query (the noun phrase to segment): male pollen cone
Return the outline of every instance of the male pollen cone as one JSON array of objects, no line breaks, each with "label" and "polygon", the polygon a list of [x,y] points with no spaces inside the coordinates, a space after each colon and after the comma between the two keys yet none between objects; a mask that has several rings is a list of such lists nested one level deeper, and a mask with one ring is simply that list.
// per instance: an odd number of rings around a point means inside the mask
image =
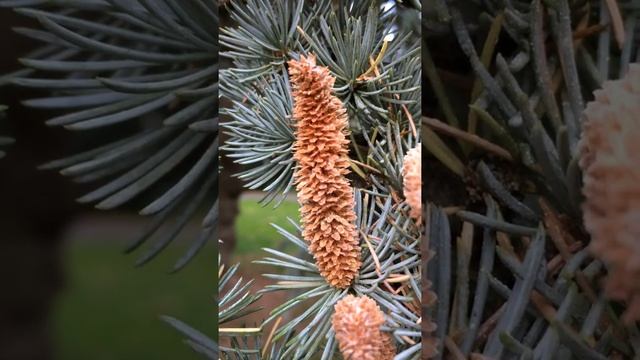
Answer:
[{"label": "male pollen cone", "polygon": [[293,89],[294,108],[293,115],[296,125],[296,139],[294,145],[294,157],[297,162],[297,167],[294,175],[303,226],[303,237],[309,244],[309,250],[313,255],[320,272],[330,285],[337,288],[347,288],[357,275],[361,264],[359,241],[355,225],[354,197],[353,190],[346,176],[349,172],[347,125],[348,121],[345,108],[340,100],[331,93],[335,79],[330,74],[326,67],[317,66],[315,56],[311,55],[289,61],[289,73]]},{"label": "male pollen cone", "polygon": [[410,207],[410,216],[417,221],[421,218],[422,210],[421,191],[422,187],[421,166],[421,144],[417,144],[414,148],[410,149],[404,157],[403,162],[403,192],[407,202]]},{"label": "male pollen cone", "polygon": [[366,296],[358,297],[349,295],[337,302],[334,308],[335,312],[332,318],[332,324],[339,347],[344,359],[355,360],[392,360],[396,353],[395,344],[390,334],[383,332],[380,328],[385,322],[384,315],[374,300]]},{"label": "male pollen cone", "polygon": [[623,319],[628,322],[640,320],[640,248],[640,140],[640,64],[632,64],[627,75],[622,80],[604,82],[603,89],[594,92],[595,100],[588,105],[584,113],[585,117],[579,148],[579,164],[583,171],[583,193],[585,197],[583,208],[584,223],[592,238],[590,249],[608,265],[609,273],[606,283],[606,292],[609,297],[627,302],[627,309]]}]

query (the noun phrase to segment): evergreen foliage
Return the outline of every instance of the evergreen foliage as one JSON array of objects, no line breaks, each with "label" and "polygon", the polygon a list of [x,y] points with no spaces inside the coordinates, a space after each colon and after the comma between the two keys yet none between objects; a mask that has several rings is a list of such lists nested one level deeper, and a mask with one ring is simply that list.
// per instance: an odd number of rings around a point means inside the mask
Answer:
[{"label": "evergreen foliage", "polygon": [[149,245],[135,264],[141,265],[151,260],[176,238],[190,219],[199,216],[198,210],[205,206],[208,210],[202,219],[202,230],[183,257],[176,261],[173,271],[180,270],[214,235],[217,216],[217,197],[218,123],[217,119],[218,83],[217,7],[212,1],[198,0],[79,0],[75,1],[23,0],[1,0],[0,6],[11,8],[23,15],[37,20],[42,28],[15,28],[18,33],[41,42],[43,46],[19,60],[25,68],[2,78],[18,86],[46,91],[47,97],[24,100],[24,105],[34,108],[51,110],[53,116],[45,122],[50,126],[62,126],[90,138],[93,147],[84,152],[44,164],[41,169],[56,170],[77,182],[99,184],[96,189],[77,199],[82,203],[93,204],[100,209],[112,209],[141,198],[145,205],[139,213],[153,217],[149,225],[125,250],[130,253],[148,241]]},{"label": "evergreen foliage", "polygon": [[[449,356],[499,358],[635,358],[640,354],[638,324],[624,324],[620,318],[625,306],[605,297],[602,284],[607,265],[589,250],[590,239],[583,223],[581,185],[578,149],[585,105],[605,80],[624,77],[631,62],[638,60],[637,22],[638,4],[633,1],[436,1],[429,2],[423,27],[423,62],[426,66],[425,101],[430,104],[424,112],[443,121],[423,117],[422,128],[429,154],[425,179],[428,200],[427,231],[431,248],[436,254],[429,264],[428,274],[438,299],[430,311],[437,324],[438,358]],[[435,193],[447,183],[452,195],[444,198]],[[442,52],[441,44],[457,44],[451,51]],[[445,76],[471,81],[444,81]]]},{"label": "evergreen foliage", "polygon": [[[391,334],[397,349],[397,359],[419,359],[421,350],[420,313],[421,290],[420,223],[409,216],[409,207],[403,196],[402,166],[404,155],[420,141],[419,125],[414,122],[421,114],[419,35],[408,30],[405,25],[418,22],[420,6],[419,2],[383,4],[377,1],[313,1],[287,0],[276,3],[264,0],[231,1],[227,6],[237,26],[221,29],[220,41],[224,48],[221,54],[233,61],[230,68],[221,70],[221,96],[230,101],[230,106],[220,109],[229,118],[221,125],[230,137],[222,146],[223,153],[246,167],[237,175],[248,189],[266,190],[265,206],[275,200],[274,205],[294,188],[294,171],[297,165],[293,157],[296,128],[293,106],[295,102],[290,82],[287,61],[309,55],[316,56],[318,65],[326,66],[335,80],[333,92],[346,107],[348,120],[350,181],[355,190],[356,225],[362,254],[360,270],[352,284],[344,290],[332,287],[320,273],[311,255],[308,242],[301,235],[305,225],[291,220],[294,231],[286,230],[283,224],[273,224],[276,229],[291,245],[292,251],[265,249],[267,256],[256,263],[272,266],[274,272],[264,275],[274,281],[260,293],[286,291],[290,300],[270,311],[253,342],[249,341],[243,359],[341,359],[331,322],[335,304],[348,294],[365,295],[375,300],[387,317],[382,331]],[[224,358],[234,358],[231,353],[222,353]],[[232,344],[241,345],[244,341],[238,340]]]}]

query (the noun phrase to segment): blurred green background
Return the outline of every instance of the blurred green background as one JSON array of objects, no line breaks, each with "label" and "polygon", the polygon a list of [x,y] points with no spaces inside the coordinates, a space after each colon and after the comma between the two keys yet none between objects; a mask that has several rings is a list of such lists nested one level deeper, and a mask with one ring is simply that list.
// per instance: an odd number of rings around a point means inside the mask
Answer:
[{"label": "blurred green background", "polygon": [[[216,327],[214,302],[216,261],[214,244],[209,244],[193,262],[177,274],[167,274],[173,264],[183,253],[186,243],[173,244],[150,263],[140,268],[133,267],[137,254],[126,256],[122,254],[125,242],[137,233],[142,225],[129,223],[139,221],[137,215],[119,215],[116,221],[112,219],[101,225],[99,219],[80,220],[69,236],[66,256],[67,286],[58,298],[53,321],[57,359],[64,360],[177,359],[201,359],[183,343],[181,335],[158,318],[161,314],[172,315],[208,335],[215,334]],[[236,221],[236,254],[242,258],[253,259],[262,256],[261,247],[278,247],[282,240],[270,223],[288,226],[287,216],[298,220],[298,208],[294,201],[286,201],[277,208],[261,206],[251,197],[240,200],[240,213]],[[251,264],[243,264],[241,270]]]},{"label": "blurred green background", "polygon": [[249,255],[253,255],[258,256],[263,255],[261,249],[265,247],[277,247],[283,243],[283,239],[279,235],[271,224],[275,224],[292,231],[292,226],[288,220],[290,218],[297,222],[299,218],[298,206],[297,202],[289,200],[285,201],[274,209],[272,204],[265,207],[258,205],[256,199],[242,199],[240,202],[240,213],[236,220],[235,228],[236,238],[236,243],[235,254],[240,256]]}]

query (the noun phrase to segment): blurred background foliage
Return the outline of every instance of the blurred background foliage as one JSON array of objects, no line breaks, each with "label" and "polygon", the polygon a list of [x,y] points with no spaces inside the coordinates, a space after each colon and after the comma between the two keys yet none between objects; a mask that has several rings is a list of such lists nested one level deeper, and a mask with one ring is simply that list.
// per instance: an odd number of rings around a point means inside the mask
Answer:
[{"label": "blurred background foliage", "polygon": [[142,359],[198,359],[197,355],[177,339],[174,330],[159,323],[159,314],[171,313],[188,320],[204,331],[215,334],[216,324],[210,320],[215,314],[210,301],[214,288],[210,270],[213,265],[210,257],[198,257],[190,267],[172,276],[165,276],[166,267],[171,265],[171,255],[178,256],[184,249],[184,244],[169,250],[149,266],[138,269],[131,266],[131,259],[123,256],[120,251],[124,244],[108,239],[71,238],[66,255],[66,267],[68,287],[62,292],[53,310],[55,354],[58,359],[71,360],[95,359],[102,360],[135,358]]},{"label": "blurred background foliage", "polygon": [[[133,268],[133,258],[121,255],[126,242],[117,240],[125,238],[126,232],[140,227],[138,215],[125,213],[112,214],[92,213],[80,217],[71,225],[64,238],[68,245],[64,258],[67,285],[54,306],[53,332],[56,358],[67,360],[109,360],[134,358],[143,359],[200,359],[198,355],[182,343],[171,328],[159,323],[159,314],[170,314],[214,338],[217,330],[213,319],[215,310],[212,299],[216,287],[211,275],[214,246],[209,244],[190,266],[170,276],[165,273],[176,257],[182,254],[188,244],[178,239],[178,244],[162,253],[157,260],[141,268]],[[236,248],[232,259],[257,258],[262,252],[263,247],[280,248],[283,239],[269,223],[287,223],[287,218],[298,219],[297,203],[287,200],[275,209],[257,204],[258,194],[247,193],[239,202],[240,213],[235,220]],[[248,278],[260,278],[260,271],[253,266],[244,266],[241,275]],[[185,238],[198,229],[195,222],[186,229]]]},{"label": "blurred background foliage", "polygon": [[[25,360],[69,359],[194,358],[190,352],[158,317],[166,313],[183,316],[215,335],[215,246],[211,245],[194,270],[171,277],[167,271],[180,268],[213,236],[217,193],[215,121],[206,116],[216,112],[216,37],[217,19],[211,1],[166,2],[162,1],[0,1],[2,45],[8,49],[0,55],[0,75],[0,85],[21,85],[0,88],[0,103],[10,107],[0,132],[18,140],[0,164],[0,282],[4,285],[0,299],[0,359]],[[153,246],[149,246],[137,264],[145,263],[166,247],[167,251],[153,268],[134,269],[135,258],[122,256],[126,241],[131,241],[145,226],[136,212],[158,196],[138,193],[153,184],[164,198],[152,212],[162,211],[157,221],[171,223],[153,236]],[[93,125],[116,125],[107,129],[88,129],[82,134],[46,127],[44,119],[119,100],[119,110],[132,106],[131,100],[148,100],[159,92],[168,92],[162,101],[124,114],[110,106],[107,122],[95,121],[97,112],[82,112]],[[97,213],[72,201],[96,186],[86,184],[99,179],[132,185],[126,197],[141,195],[114,213]],[[57,173],[36,170],[43,163],[66,156],[146,130],[162,136],[142,137],[110,154],[102,150],[74,158],[70,163],[84,162],[82,178],[64,179]],[[97,77],[112,76],[134,82],[145,89],[109,90]],[[21,68],[20,60],[26,58],[43,60],[48,65],[68,67],[60,73]],[[175,145],[174,136],[183,132],[180,152],[175,147],[146,140],[162,138]],[[186,224],[190,234],[180,231],[191,210],[201,217]],[[196,92],[180,94],[189,98],[175,99],[176,93],[188,89]],[[158,17],[168,21],[155,28],[144,22],[158,23]],[[155,165],[167,155],[176,161]],[[190,41],[175,41],[177,34],[189,37]],[[198,129],[186,129],[200,120]],[[200,65],[207,69],[194,75]],[[179,232],[177,243],[168,246]],[[143,82],[168,78],[172,81]],[[209,145],[204,153],[203,138]],[[137,91],[154,93],[140,96]],[[198,203],[208,209],[196,209]],[[136,171],[122,174],[136,166]],[[128,20],[115,20],[118,15]],[[67,35],[75,40],[62,40]]]}]

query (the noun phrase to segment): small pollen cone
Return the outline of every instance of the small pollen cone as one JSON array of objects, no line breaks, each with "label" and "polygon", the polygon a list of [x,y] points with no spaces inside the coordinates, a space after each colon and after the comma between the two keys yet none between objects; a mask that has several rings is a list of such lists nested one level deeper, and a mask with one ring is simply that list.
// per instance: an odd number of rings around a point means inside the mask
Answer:
[{"label": "small pollen cone", "polygon": [[348,295],[336,303],[332,323],[338,345],[344,359],[357,360],[392,360],[396,354],[396,347],[390,334],[380,330],[385,321],[384,315],[374,300],[366,296],[358,297]]},{"label": "small pollen cone", "polygon": [[417,144],[414,148],[410,149],[404,157],[403,164],[403,190],[406,200],[410,207],[410,216],[419,222],[422,212],[421,189],[422,188],[421,167],[421,144]]},{"label": "small pollen cone", "polygon": [[357,275],[361,264],[359,241],[355,225],[354,196],[353,190],[346,176],[349,172],[347,125],[348,121],[345,108],[340,100],[331,93],[335,79],[330,74],[326,67],[317,66],[315,56],[301,56],[299,61],[293,60],[289,61],[289,73],[293,89],[294,108],[293,115],[296,122],[296,139],[294,145],[294,157],[297,162],[297,167],[294,175],[302,220],[304,229],[302,235],[307,242],[321,274],[331,286],[338,288],[347,288]]},{"label": "small pollen cone", "polygon": [[640,140],[640,69],[640,64],[632,64],[627,75],[621,80],[604,82],[603,89],[594,92],[595,100],[588,105],[584,113],[586,118],[579,147],[579,164],[583,171],[583,192],[585,199],[583,210],[585,227],[591,235],[591,251],[608,265],[609,272],[606,284],[606,294],[611,298],[628,302],[624,320],[629,322],[640,320],[640,276]]}]

